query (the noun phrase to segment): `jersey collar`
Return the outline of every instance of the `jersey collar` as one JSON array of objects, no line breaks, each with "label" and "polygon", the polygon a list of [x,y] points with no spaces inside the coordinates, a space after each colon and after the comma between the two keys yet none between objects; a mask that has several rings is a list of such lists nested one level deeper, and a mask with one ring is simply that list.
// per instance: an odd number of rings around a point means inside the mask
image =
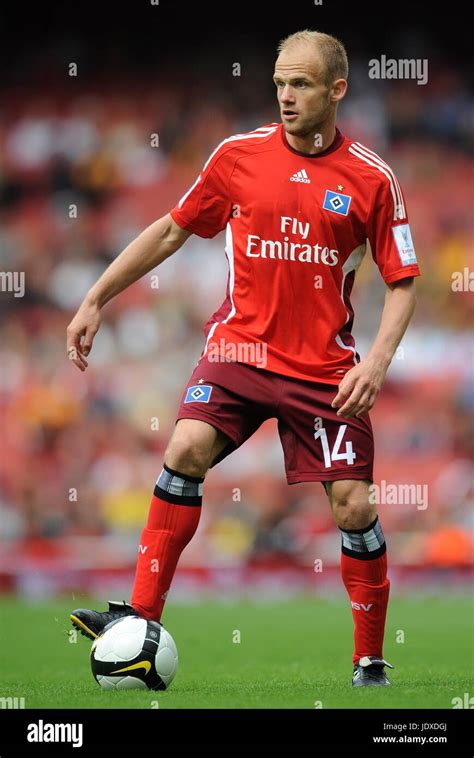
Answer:
[{"label": "jersey collar", "polygon": [[331,145],[324,150],[316,154],[309,154],[298,151],[289,145],[283,125],[284,124],[280,124],[280,132],[283,143],[286,148],[293,153],[299,156],[310,159],[315,159],[323,157],[337,150],[343,143],[345,138],[341,132],[336,126],[336,135]]}]

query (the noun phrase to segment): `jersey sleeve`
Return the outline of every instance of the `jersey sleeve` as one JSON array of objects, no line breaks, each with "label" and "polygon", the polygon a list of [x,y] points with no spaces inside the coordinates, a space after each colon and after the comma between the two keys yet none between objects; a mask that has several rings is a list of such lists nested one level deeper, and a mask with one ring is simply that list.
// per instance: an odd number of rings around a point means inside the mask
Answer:
[{"label": "jersey sleeve", "polygon": [[367,234],[370,244],[373,258],[379,269],[383,279],[388,284],[407,277],[419,276],[421,273],[418,265],[407,214],[404,196],[398,181],[392,171],[388,168],[381,178],[374,194],[368,222]]},{"label": "jersey sleeve", "polygon": [[211,238],[224,229],[231,215],[232,207],[229,185],[235,163],[232,150],[226,145],[220,145],[211,155],[195,182],[170,212],[173,219],[179,226],[199,236],[206,238]]}]

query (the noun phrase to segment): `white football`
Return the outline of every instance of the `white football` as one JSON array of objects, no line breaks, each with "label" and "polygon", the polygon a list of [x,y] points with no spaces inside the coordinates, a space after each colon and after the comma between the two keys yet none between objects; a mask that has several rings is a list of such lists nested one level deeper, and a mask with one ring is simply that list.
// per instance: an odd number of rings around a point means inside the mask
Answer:
[{"label": "white football", "polygon": [[133,616],[128,616],[108,624],[100,635],[94,640],[91,651],[91,665],[93,676],[103,689],[141,689],[164,690],[170,685],[176,673],[178,661],[177,649],[173,638],[160,623]]}]

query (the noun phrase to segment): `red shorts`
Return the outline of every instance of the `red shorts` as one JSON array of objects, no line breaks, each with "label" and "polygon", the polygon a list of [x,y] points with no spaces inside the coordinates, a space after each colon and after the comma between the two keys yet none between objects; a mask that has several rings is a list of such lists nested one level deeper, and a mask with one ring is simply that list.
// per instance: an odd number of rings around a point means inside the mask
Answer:
[{"label": "red shorts", "polygon": [[340,418],[330,404],[338,392],[336,385],[318,383],[281,375],[243,363],[209,361],[207,356],[200,360],[193,372],[181,399],[177,420],[187,418],[204,421],[226,434],[232,442],[212,461],[211,467],[239,447],[269,418],[277,418],[279,435],[283,449],[287,482],[291,484],[308,481],[334,481],[340,479],[373,479],[373,434],[368,413],[358,418]]}]

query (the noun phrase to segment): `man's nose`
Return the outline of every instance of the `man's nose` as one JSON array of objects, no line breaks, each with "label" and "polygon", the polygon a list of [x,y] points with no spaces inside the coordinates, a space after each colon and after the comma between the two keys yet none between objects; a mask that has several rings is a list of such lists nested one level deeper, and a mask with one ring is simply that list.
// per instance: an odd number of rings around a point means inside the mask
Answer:
[{"label": "man's nose", "polygon": [[285,85],[281,93],[280,98],[282,102],[287,103],[292,102],[292,104],[295,100],[295,98],[294,93],[292,89],[289,85]]}]

